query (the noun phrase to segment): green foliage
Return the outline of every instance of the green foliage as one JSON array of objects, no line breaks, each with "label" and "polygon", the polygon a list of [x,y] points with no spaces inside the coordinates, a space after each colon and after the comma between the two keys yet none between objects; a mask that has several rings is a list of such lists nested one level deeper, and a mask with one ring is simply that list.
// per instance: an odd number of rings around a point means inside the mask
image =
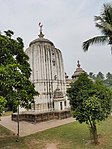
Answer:
[{"label": "green foliage", "polygon": [[9,103],[9,105],[11,104],[16,107],[19,103],[22,107],[28,107],[34,99],[33,98],[34,95],[39,94],[35,91],[34,86],[29,80],[30,74],[31,76],[31,71],[30,66],[28,62],[29,58],[28,57],[23,50],[24,46],[22,39],[19,37],[18,36],[17,40],[11,38],[11,37],[13,34],[13,32],[11,31],[5,31],[6,35],[0,35],[0,79],[1,77],[0,84],[0,96],[3,96],[7,101],[7,106]]},{"label": "green foliage", "polygon": [[6,99],[1,96],[0,97],[0,116],[5,107],[7,101],[6,100]]},{"label": "green foliage", "polygon": [[104,84],[109,87],[112,87],[112,75],[109,71],[106,75],[106,79],[104,80]]},{"label": "green foliage", "polygon": [[96,74],[96,75],[91,72],[89,73],[89,77],[93,79],[94,80],[102,80],[105,86],[106,85],[108,87],[112,88],[112,75],[109,71],[105,76],[107,77],[104,77],[104,75],[102,72],[98,72],[98,74]]},{"label": "green foliage", "polygon": [[111,106],[111,91],[103,85],[104,84],[100,81],[93,82],[92,80],[88,78],[87,74],[81,74],[77,80],[72,83],[70,88],[69,88],[67,92],[68,98],[70,100],[70,104],[73,111],[74,117],[76,117],[77,121],[78,119],[80,123],[84,122],[89,123],[89,122],[94,120],[95,121],[99,121],[103,120],[110,114]]},{"label": "green foliage", "polygon": [[100,44],[98,45],[104,44],[106,43],[111,45],[112,43],[112,3],[108,3],[103,5],[103,10],[100,15],[101,16],[95,16],[95,26],[100,30],[103,35],[94,37],[84,42],[83,43],[83,50],[86,51],[88,50],[89,46],[96,44]]},{"label": "green foliage", "polygon": [[97,132],[96,125],[97,122],[104,120],[107,118],[111,111],[111,103],[112,93],[109,88],[106,87],[101,80],[94,81],[94,82],[90,79],[86,73],[82,73],[77,80],[72,83],[70,88],[67,91],[68,99],[70,100],[70,104],[73,112],[73,117],[74,117],[81,123],[86,122],[90,127],[90,133],[91,133],[95,144],[99,143],[98,142]]},{"label": "green foliage", "polygon": [[99,72],[96,77],[96,79],[100,80],[104,80],[104,74],[100,72]]}]

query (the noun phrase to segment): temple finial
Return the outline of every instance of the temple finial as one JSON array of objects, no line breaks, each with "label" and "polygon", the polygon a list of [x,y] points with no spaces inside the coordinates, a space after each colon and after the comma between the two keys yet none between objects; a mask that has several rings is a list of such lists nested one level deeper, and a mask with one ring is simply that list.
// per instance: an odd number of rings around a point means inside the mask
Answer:
[{"label": "temple finial", "polygon": [[40,32],[40,34],[38,36],[41,38],[45,37],[44,36],[43,32],[42,34],[42,30],[43,24],[42,26],[41,22],[39,22]]},{"label": "temple finial", "polygon": [[77,65],[78,69],[80,67],[79,60],[76,62],[78,63]]}]

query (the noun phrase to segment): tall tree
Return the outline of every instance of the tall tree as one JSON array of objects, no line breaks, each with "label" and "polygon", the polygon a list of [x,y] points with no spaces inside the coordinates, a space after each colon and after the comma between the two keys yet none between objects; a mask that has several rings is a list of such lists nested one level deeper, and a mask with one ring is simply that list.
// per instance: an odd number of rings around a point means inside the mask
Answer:
[{"label": "tall tree", "polygon": [[103,82],[104,78],[104,74],[102,72],[98,72],[97,76],[96,74],[96,79],[102,80]]},{"label": "tall tree", "polygon": [[112,75],[109,71],[106,75],[106,77],[108,80],[112,80]]},{"label": "tall tree", "polygon": [[109,71],[106,75],[106,79],[104,80],[104,84],[109,87],[112,87],[112,75]]},{"label": "tall tree", "polygon": [[98,122],[106,119],[110,113],[111,109],[111,91],[103,85],[104,84],[100,81],[93,81],[90,79],[89,78],[87,74],[83,73],[84,74],[81,74],[77,80],[72,83],[70,88],[67,91],[67,95],[70,102],[71,108],[73,112],[73,117],[74,117],[81,123],[85,122],[89,125],[90,131],[92,138],[91,138],[94,142],[96,144],[98,143],[98,139],[96,123]]},{"label": "tall tree", "polygon": [[11,38],[14,33],[12,31],[8,30],[9,31],[5,31],[6,35],[1,35],[0,33],[0,79],[0,96],[6,99],[7,101],[7,103],[11,103],[12,105],[16,107],[19,105],[23,107],[27,108],[30,106],[34,99],[33,98],[34,95],[39,94],[35,91],[34,86],[30,81],[29,78],[30,78],[31,72],[30,66],[28,62],[29,58],[28,57],[23,50],[24,46],[22,39],[19,36],[16,40]]},{"label": "tall tree", "polygon": [[94,81],[96,78],[96,77],[94,73],[92,72],[90,72],[89,75],[89,77],[93,79]]},{"label": "tall tree", "polygon": [[101,36],[97,36],[90,39],[84,42],[83,43],[83,50],[86,51],[87,51],[90,46],[91,45],[95,44],[99,44],[99,45],[107,43],[107,44],[111,45],[111,49],[112,47],[112,3],[106,3],[108,4],[104,4],[103,7],[103,11],[102,11],[100,16],[95,16],[95,23],[96,27],[100,30],[102,34]]}]

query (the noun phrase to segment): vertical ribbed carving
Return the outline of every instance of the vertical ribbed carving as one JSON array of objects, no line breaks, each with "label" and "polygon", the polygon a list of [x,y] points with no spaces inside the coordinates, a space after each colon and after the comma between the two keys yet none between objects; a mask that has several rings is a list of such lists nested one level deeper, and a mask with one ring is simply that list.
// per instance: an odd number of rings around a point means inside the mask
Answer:
[{"label": "vertical ribbed carving", "polygon": [[[29,61],[32,71],[31,77],[31,81],[35,84],[36,89],[40,94],[39,96],[35,96],[35,102],[37,106],[36,109],[39,110],[43,111],[45,110],[49,110],[49,108],[53,109],[53,104],[54,98],[53,100],[54,93],[57,88],[65,95],[66,90],[66,86],[64,70],[63,60],[61,51],[58,49],[56,49],[52,42],[49,41],[49,40],[42,38],[38,38],[38,39],[31,42],[29,47],[26,51],[26,52],[29,57]],[[64,98],[60,100],[65,100],[65,97],[62,97]]]}]

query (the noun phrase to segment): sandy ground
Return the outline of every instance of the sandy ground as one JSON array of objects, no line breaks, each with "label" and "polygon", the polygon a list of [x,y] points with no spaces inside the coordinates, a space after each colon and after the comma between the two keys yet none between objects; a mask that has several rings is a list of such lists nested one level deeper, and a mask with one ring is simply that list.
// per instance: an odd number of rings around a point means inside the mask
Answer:
[{"label": "sandy ground", "polygon": [[[35,123],[33,123],[22,121],[19,123],[20,127],[20,131],[19,132],[20,136],[26,136],[32,134],[36,132],[42,131],[47,129],[55,127],[69,123],[73,122],[75,120],[72,117],[70,118],[59,120],[52,120],[44,122],[33,124]],[[17,134],[17,122],[11,120],[11,116],[4,116],[6,117],[2,117],[0,123],[2,125],[10,130],[14,132],[14,134]],[[56,145],[54,144],[48,144],[47,148],[45,149],[56,149]],[[52,146],[54,145],[55,147],[53,148]]]},{"label": "sandy ground", "polygon": [[46,149],[57,149],[56,145],[57,147],[57,144],[53,143],[49,144],[47,144],[46,147]]}]

